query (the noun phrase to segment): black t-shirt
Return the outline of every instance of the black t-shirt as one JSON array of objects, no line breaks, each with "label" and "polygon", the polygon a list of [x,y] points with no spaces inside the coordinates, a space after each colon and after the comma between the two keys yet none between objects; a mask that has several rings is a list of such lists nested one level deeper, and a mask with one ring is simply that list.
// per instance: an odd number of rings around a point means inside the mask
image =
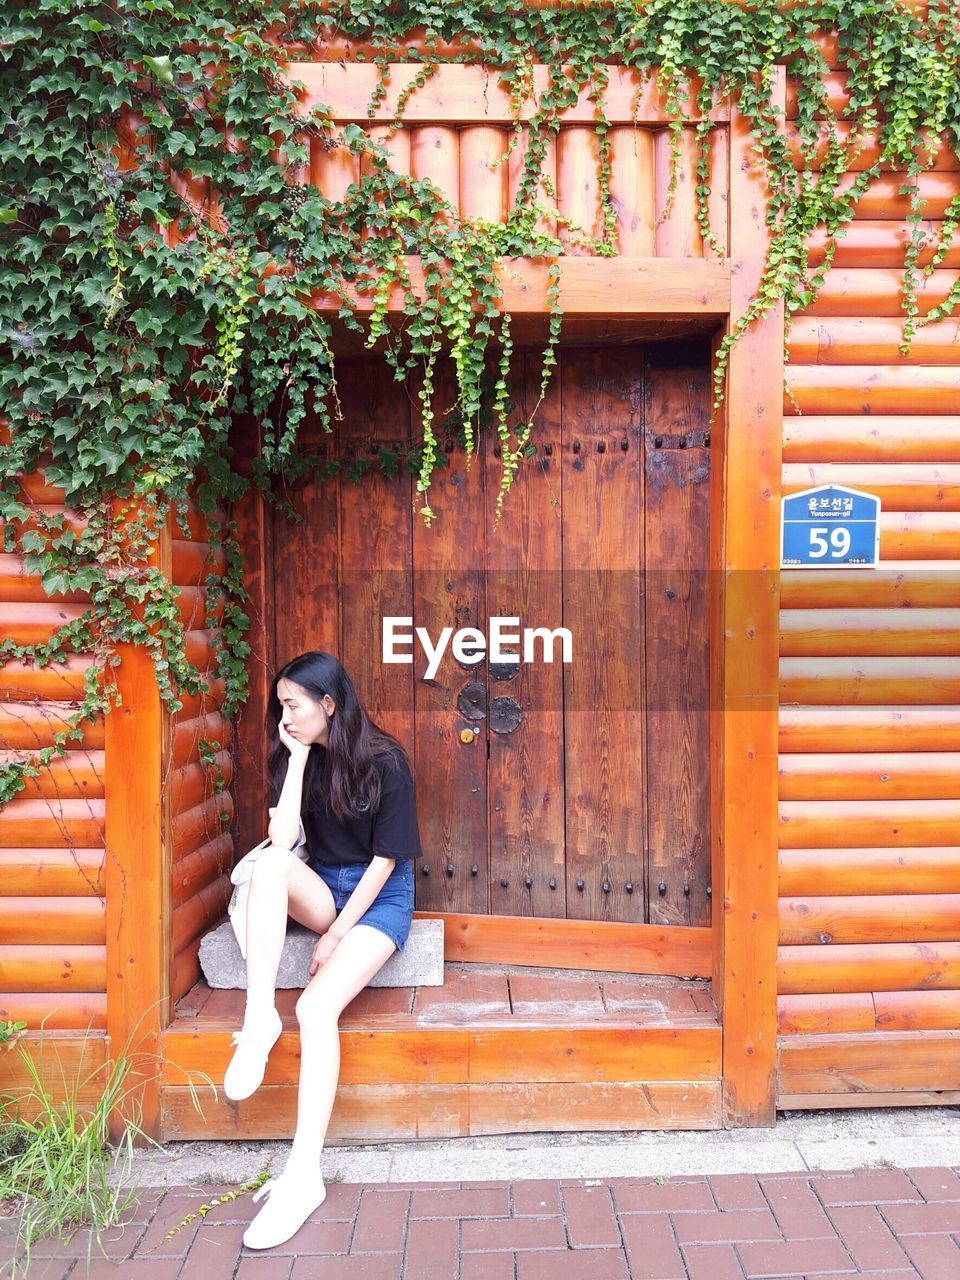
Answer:
[{"label": "black t-shirt", "polygon": [[327,808],[304,811],[302,817],[310,862],[331,865],[369,864],[374,856],[402,859],[415,859],[422,854],[416,812],[413,780],[407,762],[395,751],[376,757],[374,762],[381,779],[381,798],[378,808],[340,819]]}]

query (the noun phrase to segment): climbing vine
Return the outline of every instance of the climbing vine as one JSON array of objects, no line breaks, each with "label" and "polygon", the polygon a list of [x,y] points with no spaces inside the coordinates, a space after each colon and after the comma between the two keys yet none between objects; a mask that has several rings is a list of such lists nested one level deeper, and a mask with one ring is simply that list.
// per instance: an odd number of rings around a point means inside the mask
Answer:
[{"label": "climbing vine", "polygon": [[[736,102],[749,121],[769,185],[770,248],[757,294],[719,348],[714,371],[715,402],[720,404],[731,345],[782,299],[788,317],[816,296],[859,197],[884,168],[900,173],[911,207],[903,277],[904,345],[923,326],[952,313],[960,300],[960,282],[933,311],[920,315],[917,286],[945,258],[960,220],[960,196],[950,204],[930,245],[920,187],[941,138],[960,156],[960,11],[955,0],[932,0],[926,11],[894,0],[801,0],[791,5],[704,0],[544,4],[512,0],[297,0],[136,0],[22,0],[1,18],[0,344],[0,502],[5,552],[19,555],[50,598],[82,602],[82,609],[43,643],[0,642],[11,689],[19,663],[36,668],[85,655],[83,696],[44,750],[6,755],[0,770],[2,804],[115,699],[117,650],[129,642],[147,647],[167,706],[204,685],[188,657],[177,592],[155,558],[161,529],[199,514],[210,521],[207,605],[230,714],[246,697],[242,567],[230,524],[219,517],[251,482],[270,493],[314,468],[360,483],[372,465],[388,476],[410,471],[421,518],[431,521],[430,480],[445,460],[433,423],[433,381],[441,354],[451,358],[457,382],[456,427],[471,451],[481,431],[496,432],[502,466],[497,513],[532,443],[532,418],[516,425],[509,396],[511,334],[495,267],[501,257],[545,258],[549,264],[550,331],[542,363],[541,398],[557,361],[561,242],[544,231],[542,199],[555,196],[543,165],[564,111],[585,94],[594,105],[599,157],[598,236],[548,211],[559,230],[598,256],[618,252],[605,99],[608,63],[655,75],[670,118],[672,200],[687,106],[697,108],[696,214],[708,253],[720,253],[708,218],[710,107],[718,98]],[[524,162],[512,210],[501,224],[461,218],[434,184],[392,171],[386,146],[355,124],[339,127],[322,106],[305,112],[290,66],[347,37],[379,71],[370,116],[386,94],[391,61],[416,61],[418,72],[397,103],[393,129],[443,61],[480,62],[507,87],[515,116],[510,152],[525,138]],[[384,447],[373,462],[319,457],[299,442],[308,412],[326,429],[340,413],[330,315],[311,305],[318,293],[341,299],[338,319],[384,353],[399,382],[416,374],[419,438],[405,459]],[[311,144],[355,156],[362,176],[336,201],[305,182]],[[775,63],[785,64],[795,88],[795,123],[805,168],[798,169],[769,94]],[[844,105],[832,105],[818,36],[834,31],[847,83]],[[259,426],[260,453],[240,469],[231,444],[233,425],[251,416]],[[812,266],[808,238],[820,227],[827,240],[822,262]],[[399,326],[387,318],[395,290],[405,299]],[[43,496],[51,489],[66,492],[67,512]],[[408,275],[409,257],[420,257],[422,284]],[[532,69],[547,66],[546,84],[536,93]],[[213,769],[218,744],[204,744]]]}]

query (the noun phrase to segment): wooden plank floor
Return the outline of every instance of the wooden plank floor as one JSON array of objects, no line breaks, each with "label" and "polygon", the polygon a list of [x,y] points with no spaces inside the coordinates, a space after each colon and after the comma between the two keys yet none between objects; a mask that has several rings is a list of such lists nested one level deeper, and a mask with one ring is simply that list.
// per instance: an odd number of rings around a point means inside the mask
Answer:
[{"label": "wooden plank floor", "polygon": [[[340,1019],[341,1079],[329,1137],[330,1142],[368,1142],[505,1132],[720,1127],[721,1031],[708,982],[662,977],[448,963],[442,988],[366,989]],[[264,1084],[254,1097],[241,1104],[227,1103],[219,1089],[243,1011],[244,992],[215,991],[199,984],[180,1001],[163,1041],[162,1139],[289,1137],[293,1132],[299,1064],[299,1039],[294,1008],[299,991],[277,993],[285,1028],[270,1058]]]}]

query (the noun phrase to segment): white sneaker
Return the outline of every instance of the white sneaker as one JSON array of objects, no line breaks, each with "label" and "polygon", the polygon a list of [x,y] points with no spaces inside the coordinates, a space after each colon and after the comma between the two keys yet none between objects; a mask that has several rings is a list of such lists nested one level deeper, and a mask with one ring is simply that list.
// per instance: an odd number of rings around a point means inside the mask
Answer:
[{"label": "white sneaker", "polygon": [[326,1188],[319,1172],[316,1178],[284,1175],[267,1181],[253,1196],[254,1203],[267,1196],[266,1203],[249,1225],[243,1235],[243,1246],[252,1249],[268,1249],[279,1245],[290,1239],[325,1200]]},{"label": "white sneaker", "polygon": [[233,1035],[234,1053],[225,1073],[223,1089],[228,1099],[235,1101],[246,1099],[256,1091],[262,1081],[268,1056],[282,1031],[282,1022],[278,1013],[274,1009],[273,1019],[247,1025]]}]

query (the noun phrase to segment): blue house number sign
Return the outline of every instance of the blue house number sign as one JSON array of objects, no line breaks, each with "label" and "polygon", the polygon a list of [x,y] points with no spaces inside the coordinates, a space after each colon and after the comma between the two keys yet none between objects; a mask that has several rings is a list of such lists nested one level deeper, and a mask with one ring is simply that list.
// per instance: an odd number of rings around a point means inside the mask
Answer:
[{"label": "blue house number sign", "polygon": [[837,485],[829,485],[808,489],[783,498],[781,532],[781,568],[860,568],[877,566],[879,553],[879,521],[880,499],[874,495]]}]

